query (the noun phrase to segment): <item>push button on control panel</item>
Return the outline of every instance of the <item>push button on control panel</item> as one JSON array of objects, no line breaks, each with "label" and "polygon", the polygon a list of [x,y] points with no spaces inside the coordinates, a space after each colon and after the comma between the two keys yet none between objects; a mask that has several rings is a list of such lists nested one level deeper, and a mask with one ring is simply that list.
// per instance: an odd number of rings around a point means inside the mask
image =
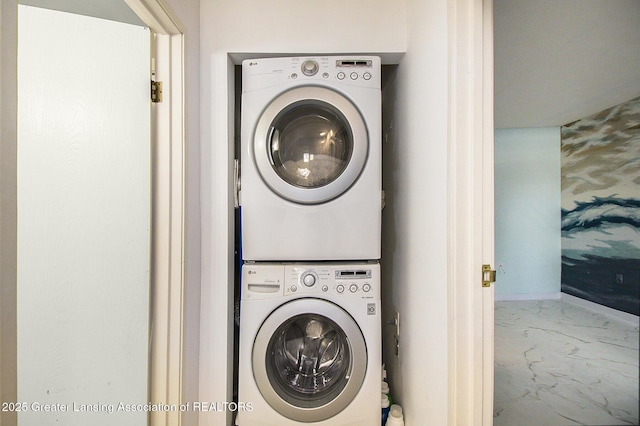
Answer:
[{"label": "push button on control panel", "polygon": [[358,291],[358,286],[355,284],[351,284],[349,288],[350,292],[354,293]]}]

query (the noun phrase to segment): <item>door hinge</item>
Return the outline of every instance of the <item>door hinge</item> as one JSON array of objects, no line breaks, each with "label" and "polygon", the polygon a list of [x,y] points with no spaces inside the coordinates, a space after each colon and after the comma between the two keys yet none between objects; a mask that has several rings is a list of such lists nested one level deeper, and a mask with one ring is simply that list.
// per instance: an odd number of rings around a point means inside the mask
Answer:
[{"label": "door hinge", "polygon": [[154,103],[158,103],[162,102],[162,82],[160,81],[153,81],[152,79],[151,84],[151,101]]},{"label": "door hinge", "polygon": [[492,283],[496,281],[496,271],[491,269],[491,265],[487,264],[483,264],[485,265],[482,265],[482,286],[485,287],[490,287]]}]

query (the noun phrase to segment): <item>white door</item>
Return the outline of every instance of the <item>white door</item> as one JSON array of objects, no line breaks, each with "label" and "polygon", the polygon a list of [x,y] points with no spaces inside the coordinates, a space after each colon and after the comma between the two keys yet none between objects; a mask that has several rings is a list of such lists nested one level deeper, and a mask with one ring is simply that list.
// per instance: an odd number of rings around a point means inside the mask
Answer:
[{"label": "white door", "polygon": [[32,7],[19,6],[18,83],[18,400],[30,404],[27,410],[18,414],[20,426],[55,424],[74,425],[146,425],[147,413],[129,408],[148,402],[151,196],[150,167],[150,32],[142,27]]}]

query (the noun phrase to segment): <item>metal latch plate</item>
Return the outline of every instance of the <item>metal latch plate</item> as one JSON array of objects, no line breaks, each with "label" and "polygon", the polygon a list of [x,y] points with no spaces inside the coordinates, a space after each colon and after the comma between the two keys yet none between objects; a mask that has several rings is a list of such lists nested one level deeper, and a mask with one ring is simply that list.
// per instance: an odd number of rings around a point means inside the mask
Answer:
[{"label": "metal latch plate", "polygon": [[486,264],[485,263],[482,267],[482,286],[485,287],[490,287],[492,283],[496,281],[496,271],[492,269],[490,265]]}]

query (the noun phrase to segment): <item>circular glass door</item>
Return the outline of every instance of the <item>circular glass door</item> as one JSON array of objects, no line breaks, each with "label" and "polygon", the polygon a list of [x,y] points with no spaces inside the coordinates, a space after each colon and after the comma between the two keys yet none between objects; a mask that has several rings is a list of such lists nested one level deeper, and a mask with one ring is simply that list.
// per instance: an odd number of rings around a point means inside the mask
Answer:
[{"label": "circular glass door", "polygon": [[353,147],[353,138],[349,124],[338,110],[326,103],[301,101],[288,107],[275,118],[270,128],[267,145],[273,169],[285,181],[291,185],[302,188],[318,188],[333,182],[343,173],[351,158]]},{"label": "circular glass door", "polygon": [[366,370],[366,346],[361,331],[351,316],[337,306],[329,302],[316,299],[299,299],[282,306],[272,313],[259,330],[253,349],[253,369],[257,384],[266,401],[283,416],[294,420],[306,422],[325,420],[342,411],[352,400],[360,389]]},{"label": "circular glass door", "polygon": [[290,90],[276,98],[263,113],[256,128],[254,143],[254,154],[258,169],[263,179],[272,190],[282,197],[295,202],[310,204],[325,202],[339,196],[355,182],[365,164],[368,148],[368,137],[363,119],[353,104],[341,95],[329,89],[317,87],[305,87]]},{"label": "circular glass door", "polygon": [[274,333],[267,346],[267,353],[272,355],[266,357],[265,364],[267,375],[272,386],[281,398],[290,401],[295,401],[296,406],[305,407],[322,406],[336,398],[347,384],[352,362],[347,338],[343,331],[330,319],[316,314],[302,314],[284,322]]}]

